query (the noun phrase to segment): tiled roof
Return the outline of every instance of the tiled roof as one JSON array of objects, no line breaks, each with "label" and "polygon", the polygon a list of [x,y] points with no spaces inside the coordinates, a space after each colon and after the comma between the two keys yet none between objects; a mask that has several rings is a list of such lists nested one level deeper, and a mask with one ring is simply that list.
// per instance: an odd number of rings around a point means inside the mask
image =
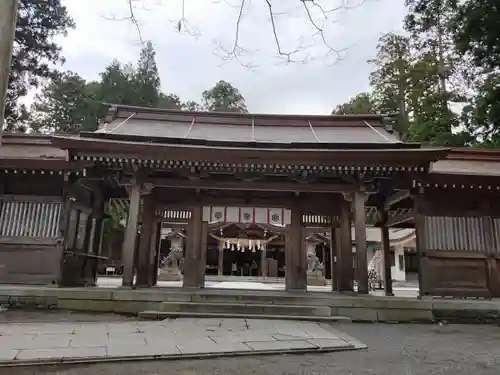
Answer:
[{"label": "tiled roof", "polygon": [[112,117],[108,117],[108,122],[96,132],[95,137],[99,134],[110,136],[130,136],[150,138],[155,138],[215,141],[222,142],[235,142],[319,144],[323,143],[354,144],[383,144],[388,145],[401,143],[396,136],[385,126],[382,116],[371,115],[349,116],[306,116],[221,113],[187,112],[129,107],[117,107]]}]

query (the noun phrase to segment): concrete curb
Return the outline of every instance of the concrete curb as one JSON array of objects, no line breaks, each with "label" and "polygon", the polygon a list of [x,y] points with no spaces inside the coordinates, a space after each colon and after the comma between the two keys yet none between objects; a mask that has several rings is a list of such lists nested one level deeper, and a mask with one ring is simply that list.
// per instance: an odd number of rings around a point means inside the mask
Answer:
[{"label": "concrete curb", "polygon": [[29,360],[22,360],[0,361],[0,368],[18,367],[39,366],[74,364],[87,364],[111,362],[126,361],[168,360],[200,359],[226,357],[243,356],[286,354],[324,353],[331,352],[350,351],[366,349],[366,345],[355,342],[349,346],[324,348],[320,347],[313,348],[293,349],[259,350],[228,352],[190,354],[145,355],[135,356],[112,356],[84,358],[72,358]]}]

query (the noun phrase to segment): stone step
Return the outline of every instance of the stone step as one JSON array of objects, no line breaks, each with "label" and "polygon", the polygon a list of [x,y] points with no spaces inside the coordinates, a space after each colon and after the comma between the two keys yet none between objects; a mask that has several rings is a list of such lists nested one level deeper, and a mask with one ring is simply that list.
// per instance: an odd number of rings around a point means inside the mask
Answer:
[{"label": "stone step", "polygon": [[259,319],[282,320],[310,321],[327,322],[350,322],[351,318],[340,316],[330,316],[284,315],[257,314],[239,313],[228,313],[206,312],[177,312],[155,311],[143,311],[138,314],[139,318],[147,320],[161,320],[169,318],[189,317],[206,318],[226,318]]},{"label": "stone step", "polygon": [[210,313],[237,314],[250,314],[273,315],[308,316],[320,316],[327,317],[331,316],[331,308],[327,306],[287,305],[273,304],[267,303],[263,304],[255,303],[248,304],[236,302],[231,303],[211,302],[162,302],[159,310],[163,312]]},{"label": "stone step", "polygon": [[[328,305],[328,298],[322,298],[318,299],[316,295],[304,295],[298,296],[291,293],[287,295],[243,294],[229,293],[222,292],[224,293],[214,294],[170,294],[166,296],[165,301],[172,302],[183,302],[210,303],[226,303],[249,304],[263,304],[267,305],[271,304],[280,305],[290,305],[294,306],[298,303],[302,305]],[[318,303],[318,301],[323,303]]]}]

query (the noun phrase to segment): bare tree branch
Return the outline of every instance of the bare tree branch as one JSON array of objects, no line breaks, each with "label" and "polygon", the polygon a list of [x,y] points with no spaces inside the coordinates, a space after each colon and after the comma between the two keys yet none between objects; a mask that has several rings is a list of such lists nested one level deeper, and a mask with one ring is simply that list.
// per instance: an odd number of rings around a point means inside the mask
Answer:
[{"label": "bare tree branch", "polygon": [[182,0],[181,9],[181,18],[178,20],[177,25],[177,31],[179,32],[183,32],[187,33],[187,34],[195,37],[200,35],[199,31],[195,28],[190,26],[190,25],[186,18],[185,13],[185,0]]},{"label": "bare tree branch", "polygon": [[[342,59],[347,48],[335,48],[328,39],[326,29],[327,25],[337,22],[332,19],[333,14],[358,7],[367,0],[356,0],[356,4],[352,4],[353,0],[341,0],[341,4],[335,7],[327,8],[321,0],[295,0],[299,12],[301,7],[305,13],[305,18],[313,30],[312,35],[306,35],[312,41],[307,44],[305,35],[301,36],[298,45],[289,50],[285,48],[276,20],[278,16],[286,15],[288,13],[276,11],[271,0],[264,0],[267,9],[277,55],[287,63],[304,63],[312,59],[309,49],[320,44],[327,50],[322,57],[330,58],[333,54],[335,62]],[[242,55],[250,51],[241,45],[241,28],[246,8],[251,0],[239,0],[239,5],[232,5],[226,0],[214,0],[213,3],[222,2],[238,10],[233,40],[229,46],[224,46],[221,42],[216,42],[219,50],[224,53],[218,54],[224,61],[235,60],[241,65],[251,69],[256,67],[242,60]],[[193,36],[200,35],[189,24],[185,14],[186,0],[181,0],[181,17],[176,21],[176,28],[178,32],[184,32]],[[142,0],[127,0],[130,15],[124,18],[132,22],[137,29],[142,44],[143,42],[141,28],[134,12],[134,3]],[[314,59],[319,59],[318,55]]]},{"label": "bare tree branch", "polygon": [[141,28],[139,24],[135,15],[133,1],[135,0],[128,0],[129,12],[130,12],[129,19],[135,26],[136,27],[141,44],[144,44],[144,41],[142,35]]},{"label": "bare tree branch", "polygon": [[[242,54],[248,51],[241,47],[239,43],[240,37],[240,30],[241,22],[243,18],[244,10],[246,4],[246,0],[241,0],[239,7],[238,16],[236,22],[235,31],[235,35],[232,46],[230,50],[226,49],[222,44],[223,43],[218,43],[218,48],[225,53],[222,57],[225,61],[233,59],[237,60],[241,65],[249,69],[253,69],[256,67],[251,64],[243,62],[241,59]],[[232,6],[227,1],[226,4]]]},{"label": "bare tree branch", "polygon": [[299,49],[296,49],[289,52],[284,52],[282,49],[276,26],[275,19],[275,15],[273,12],[272,5],[270,0],[265,0],[267,4],[269,13],[272,30],[278,54],[286,58],[287,63],[295,62],[299,62],[300,61],[296,61],[291,57],[299,51]]}]

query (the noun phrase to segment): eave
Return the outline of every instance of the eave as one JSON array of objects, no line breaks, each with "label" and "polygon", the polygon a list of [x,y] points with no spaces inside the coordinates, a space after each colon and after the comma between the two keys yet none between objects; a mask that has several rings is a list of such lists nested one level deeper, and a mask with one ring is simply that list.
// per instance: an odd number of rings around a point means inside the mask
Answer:
[{"label": "eave", "polygon": [[406,149],[394,148],[391,144],[388,149],[335,149],[321,148],[317,149],[301,148],[260,147],[260,143],[254,147],[213,146],[184,144],[163,144],[109,140],[103,139],[54,136],[51,141],[54,146],[69,150],[72,155],[93,155],[99,158],[106,157],[124,157],[133,159],[158,160],[196,161],[230,163],[238,162],[255,164],[280,163],[291,163],[305,165],[351,165],[355,166],[372,165],[384,165],[427,166],[428,163],[445,158],[449,152],[449,149]]}]

